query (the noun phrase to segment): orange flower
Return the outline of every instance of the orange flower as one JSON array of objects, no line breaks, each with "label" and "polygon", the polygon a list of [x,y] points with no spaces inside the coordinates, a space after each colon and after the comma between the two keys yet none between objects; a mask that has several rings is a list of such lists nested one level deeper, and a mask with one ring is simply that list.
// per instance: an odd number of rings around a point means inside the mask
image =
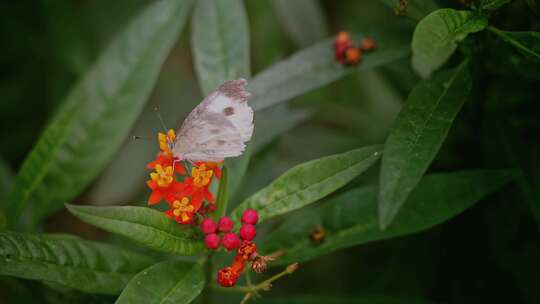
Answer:
[{"label": "orange flower", "polygon": [[148,164],[147,167],[149,169],[155,169],[157,165],[161,165],[163,167],[167,167],[169,166],[174,167],[174,171],[179,174],[184,175],[185,173],[185,169],[181,162],[176,158],[170,156],[163,152],[159,152],[156,157],[156,159]]},{"label": "orange flower", "polygon": [[194,164],[198,167],[202,166],[200,165],[205,165],[206,168],[213,171],[213,175],[218,179],[221,179],[221,168],[222,162],[216,163],[218,162],[197,162]]},{"label": "orange flower", "polygon": [[173,218],[180,224],[186,224],[191,223],[194,215],[197,210],[195,206],[191,204],[189,197],[183,197],[179,200],[175,200],[171,205],[171,209],[165,212],[168,217]]},{"label": "orange flower", "polygon": [[173,146],[176,135],[174,131],[175,130],[170,129],[167,133],[167,134],[162,133],[158,133],[158,140],[160,148],[163,152],[164,153],[169,156],[172,157],[172,146]]}]

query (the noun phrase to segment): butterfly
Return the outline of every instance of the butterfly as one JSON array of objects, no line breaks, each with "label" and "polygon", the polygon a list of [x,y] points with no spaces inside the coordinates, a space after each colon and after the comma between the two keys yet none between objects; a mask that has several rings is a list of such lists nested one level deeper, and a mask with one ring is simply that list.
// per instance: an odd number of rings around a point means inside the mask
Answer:
[{"label": "butterfly", "polygon": [[253,122],[253,109],[247,104],[250,94],[245,88],[247,84],[245,78],[224,82],[217,90],[209,94],[187,117],[180,128],[175,139],[171,144],[172,153],[175,158],[192,162],[202,161],[207,162],[221,162],[227,157],[232,157],[241,155],[245,149],[245,143],[251,139],[254,127]]}]

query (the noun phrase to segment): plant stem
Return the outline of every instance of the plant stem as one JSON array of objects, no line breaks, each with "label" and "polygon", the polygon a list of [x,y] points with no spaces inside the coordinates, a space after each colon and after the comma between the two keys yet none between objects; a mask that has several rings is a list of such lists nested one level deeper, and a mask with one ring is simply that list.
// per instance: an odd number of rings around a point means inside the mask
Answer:
[{"label": "plant stem", "polygon": [[217,220],[223,216],[224,216],[227,210],[228,200],[228,171],[227,167],[223,166],[221,176],[216,203],[217,210],[213,215],[214,220],[218,221]]}]

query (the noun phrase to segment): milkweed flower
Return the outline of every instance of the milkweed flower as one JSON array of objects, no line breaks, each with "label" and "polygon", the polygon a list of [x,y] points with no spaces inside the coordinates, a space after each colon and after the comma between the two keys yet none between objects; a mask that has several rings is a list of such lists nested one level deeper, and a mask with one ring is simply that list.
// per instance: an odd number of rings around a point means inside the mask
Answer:
[{"label": "milkweed flower", "polygon": [[194,215],[197,210],[196,206],[192,205],[188,197],[183,197],[179,200],[175,200],[171,205],[171,209],[165,212],[166,215],[170,217],[175,219],[179,224],[186,224],[191,223]]}]

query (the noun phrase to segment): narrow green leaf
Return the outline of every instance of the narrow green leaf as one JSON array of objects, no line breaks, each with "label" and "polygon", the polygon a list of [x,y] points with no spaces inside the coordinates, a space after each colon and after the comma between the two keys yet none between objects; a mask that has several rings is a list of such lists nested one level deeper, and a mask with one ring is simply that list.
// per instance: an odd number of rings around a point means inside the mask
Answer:
[{"label": "narrow green leaf", "polygon": [[540,61],[540,33],[531,31],[525,32],[514,32],[502,31],[498,29],[493,27],[489,27],[489,30],[494,33],[504,41],[512,46],[526,57],[531,60],[538,62]]},{"label": "narrow green leaf", "polygon": [[159,74],[160,67],[180,32],[192,3],[192,0],[180,1],[161,0],[152,3],[122,31],[89,71],[72,90],[24,163],[16,179],[14,188],[8,199],[7,211],[10,215],[11,224],[15,224],[23,210],[33,201],[28,211],[30,225],[35,225],[41,219],[76,197],[98,174],[119,148],[141,110]]},{"label": "narrow green leaf", "polygon": [[[377,204],[377,195],[378,191],[375,186],[371,186],[354,189],[313,208],[308,209],[289,218],[264,242],[266,251],[285,250],[285,254],[276,262],[280,264],[305,261],[324,255],[339,249],[375,241],[416,233],[430,228],[448,220],[472,206],[478,201],[518,176],[517,171],[507,170],[478,170],[429,175],[422,180],[406,201],[407,206],[396,217],[394,221],[386,230],[382,231],[378,227]],[[324,240],[318,245],[312,243],[309,236],[312,230],[320,225],[327,232]]]},{"label": "narrow green leaf", "polygon": [[369,146],[343,153],[329,156],[307,162],[294,167],[289,170],[278,178],[271,184],[244,201],[232,212],[231,217],[234,221],[239,218],[244,210],[252,208],[258,211],[261,222],[275,216],[297,209],[321,199],[342,187],[369,168],[380,156],[382,146]]},{"label": "narrow green leaf", "polygon": [[4,229],[7,225],[7,220],[4,213],[3,207],[5,203],[5,198],[12,184],[14,178],[13,173],[6,162],[0,157],[0,231]]},{"label": "narrow green leaf", "polygon": [[86,292],[104,294],[119,294],[124,287],[133,276],[143,269],[151,265],[153,261],[147,257],[109,245],[72,238],[43,236],[11,232],[1,232],[0,237],[0,274],[26,279],[41,280],[55,283]]},{"label": "narrow green leaf", "polygon": [[343,295],[322,295],[319,294],[315,295],[288,295],[285,297],[265,298],[258,301],[259,304],[279,304],[283,303],[292,304],[329,304],[327,303],[336,304],[426,304],[433,303],[427,300],[403,297],[395,297],[379,295],[353,295],[349,296]]},{"label": "narrow green leaf", "polygon": [[328,36],[329,32],[327,23],[322,9],[318,0],[297,0],[293,1],[285,0],[272,0],[272,5],[280,23],[284,28],[286,32],[297,46],[307,46]]},{"label": "narrow green leaf", "polygon": [[248,86],[248,90],[252,93],[251,104],[256,111],[293,98],[330,83],[354,71],[375,68],[389,63],[409,54],[409,47],[408,36],[396,31],[373,31],[368,33],[353,35],[354,42],[360,41],[362,37],[369,36],[374,38],[377,43],[377,50],[363,56],[362,61],[357,68],[345,67],[336,61],[332,45],[334,38],[328,38],[312,46],[301,50],[285,60],[274,65],[255,76]]},{"label": "narrow green leaf", "polygon": [[469,34],[483,30],[487,25],[487,20],[485,16],[478,15],[470,11],[457,11],[453,9],[440,9],[430,14],[419,22],[413,34],[412,47],[412,64],[417,73],[425,78],[430,76],[432,72],[439,68],[447,61],[457,48],[457,43],[465,39]]},{"label": "narrow green leaf", "polygon": [[486,10],[495,10],[506,4],[510,2],[510,0],[481,0],[480,3],[480,8]]},{"label": "narrow green leaf", "polygon": [[420,180],[439,150],[447,135],[454,119],[467,98],[471,89],[471,81],[467,62],[463,62],[460,66],[451,70],[438,73],[431,79],[420,82],[412,91],[398,116],[385,144],[380,177],[379,214],[381,227],[385,228],[389,225],[410,193]]},{"label": "narrow green leaf", "polygon": [[210,93],[225,81],[243,77],[250,78],[249,31],[245,9],[241,0],[230,0],[226,1],[216,0],[198,0],[192,19],[192,48],[196,71],[202,90],[205,95]]},{"label": "narrow green leaf", "polygon": [[139,303],[144,304],[184,304],[191,303],[200,293],[204,286],[204,277],[203,268],[201,263],[191,263],[174,260],[169,260],[154,265],[136,275],[128,284],[115,303],[118,304],[135,304]]},{"label": "narrow green leaf", "polygon": [[190,227],[182,226],[165,216],[162,212],[146,207],[124,206],[102,207],[66,205],[69,211],[83,221],[110,232],[124,236],[155,250],[180,255],[194,255],[200,253],[203,248],[200,242],[195,240],[192,235],[193,231]]},{"label": "narrow green leaf", "polygon": [[214,219],[216,220],[222,217],[226,213],[228,201],[229,200],[228,193],[228,168],[225,166],[223,166],[219,185],[217,198],[216,203],[217,209],[215,213],[214,214]]}]

